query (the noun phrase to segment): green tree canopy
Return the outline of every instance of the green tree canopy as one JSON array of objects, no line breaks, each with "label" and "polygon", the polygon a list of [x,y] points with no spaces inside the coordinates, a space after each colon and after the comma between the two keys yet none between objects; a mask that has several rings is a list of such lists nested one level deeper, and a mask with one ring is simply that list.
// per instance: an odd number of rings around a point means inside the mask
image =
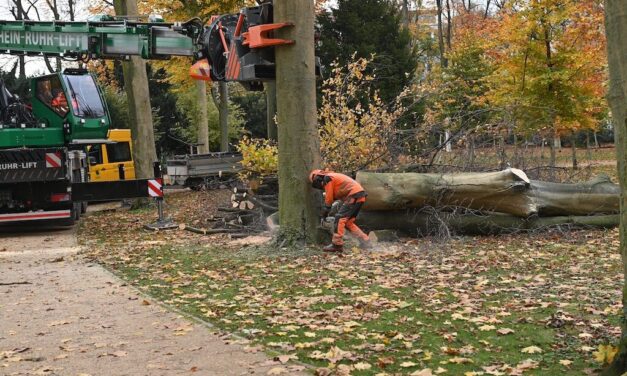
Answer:
[{"label": "green tree canopy", "polygon": [[378,89],[383,99],[389,102],[394,99],[413,78],[417,62],[415,49],[411,45],[411,37],[409,31],[401,26],[400,16],[394,3],[387,0],[338,0],[336,7],[319,15],[317,20],[320,28],[320,41],[317,53],[325,67],[329,67],[332,62],[337,60],[341,66],[353,60],[353,56],[367,58],[375,54],[374,64],[376,77],[375,88]]}]

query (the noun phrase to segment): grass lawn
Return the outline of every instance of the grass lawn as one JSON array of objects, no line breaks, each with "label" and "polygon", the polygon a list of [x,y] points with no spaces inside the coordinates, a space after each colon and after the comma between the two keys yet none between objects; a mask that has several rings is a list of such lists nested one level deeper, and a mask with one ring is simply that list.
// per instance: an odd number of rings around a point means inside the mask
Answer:
[{"label": "grass lawn", "polygon": [[[318,374],[374,375],[378,374],[453,375],[577,375],[592,373],[601,366],[594,354],[599,345],[611,344],[618,338],[622,274],[617,230],[599,231],[551,232],[533,235],[522,234],[494,237],[466,237],[440,242],[430,239],[410,239],[397,243],[383,243],[374,251],[349,250],[342,256],[324,254],[316,249],[286,250],[279,251],[262,247],[236,248],[223,238],[196,235],[180,231],[147,233],[140,226],[154,219],[154,211],[96,213],[83,221],[79,234],[88,255],[157,299],[250,340],[252,346],[258,345],[313,366]],[[168,197],[170,210],[184,211],[190,217],[212,193],[187,192]]]}]

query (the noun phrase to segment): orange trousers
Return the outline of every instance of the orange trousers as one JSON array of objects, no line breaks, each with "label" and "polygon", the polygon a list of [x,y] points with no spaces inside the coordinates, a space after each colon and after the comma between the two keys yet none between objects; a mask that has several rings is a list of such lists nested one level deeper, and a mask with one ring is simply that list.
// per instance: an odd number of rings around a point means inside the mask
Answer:
[{"label": "orange trousers", "polygon": [[344,243],[343,238],[345,233],[345,229],[348,229],[352,234],[365,241],[369,240],[368,236],[357,226],[355,222],[360,210],[366,199],[364,196],[359,198],[350,198],[343,203],[336,216],[335,229],[332,240],[332,243],[336,245],[343,245]]}]

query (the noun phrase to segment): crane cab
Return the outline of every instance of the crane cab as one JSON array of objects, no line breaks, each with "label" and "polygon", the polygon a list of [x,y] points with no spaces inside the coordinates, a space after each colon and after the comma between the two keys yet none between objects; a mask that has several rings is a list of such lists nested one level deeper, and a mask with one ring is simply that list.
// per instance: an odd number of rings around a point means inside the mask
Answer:
[{"label": "crane cab", "polygon": [[37,127],[53,129],[61,133],[64,142],[68,144],[91,144],[98,140],[106,139],[110,123],[108,112],[102,93],[93,76],[83,69],[67,69],[62,72],[35,78],[31,80],[32,106],[32,112],[37,122]]}]

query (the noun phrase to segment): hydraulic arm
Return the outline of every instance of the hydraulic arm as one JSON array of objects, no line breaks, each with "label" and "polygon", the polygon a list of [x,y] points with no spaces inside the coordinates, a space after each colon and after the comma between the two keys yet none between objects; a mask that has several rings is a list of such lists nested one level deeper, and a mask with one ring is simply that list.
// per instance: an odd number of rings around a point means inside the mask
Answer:
[{"label": "hydraulic arm", "polygon": [[0,21],[0,54],[61,56],[67,59],[84,60],[106,58],[124,58],[134,55],[149,59],[161,59],[173,56],[193,56],[198,48],[194,43],[203,30],[203,26],[200,20],[194,20],[181,24],[136,22],[131,20],[109,18],[107,21],[67,22],[55,21],[51,22],[33,21]]},{"label": "hydraulic arm", "polygon": [[91,59],[127,59],[131,56],[140,56],[146,59],[165,59],[175,56],[192,56],[197,63],[189,69],[193,79],[241,82],[248,90],[262,90],[261,81],[275,79],[274,46],[293,43],[289,40],[278,39],[272,35],[275,30],[292,25],[288,23],[273,24],[273,1],[265,0],[259,6],[244,8],[237,14],[213,16],[207,26],[198,18],[182,23],[148,22],[108,16],[97,16],[85,22],[0,21],[0,54],[54,56],[72,60],[87,61]]}]

